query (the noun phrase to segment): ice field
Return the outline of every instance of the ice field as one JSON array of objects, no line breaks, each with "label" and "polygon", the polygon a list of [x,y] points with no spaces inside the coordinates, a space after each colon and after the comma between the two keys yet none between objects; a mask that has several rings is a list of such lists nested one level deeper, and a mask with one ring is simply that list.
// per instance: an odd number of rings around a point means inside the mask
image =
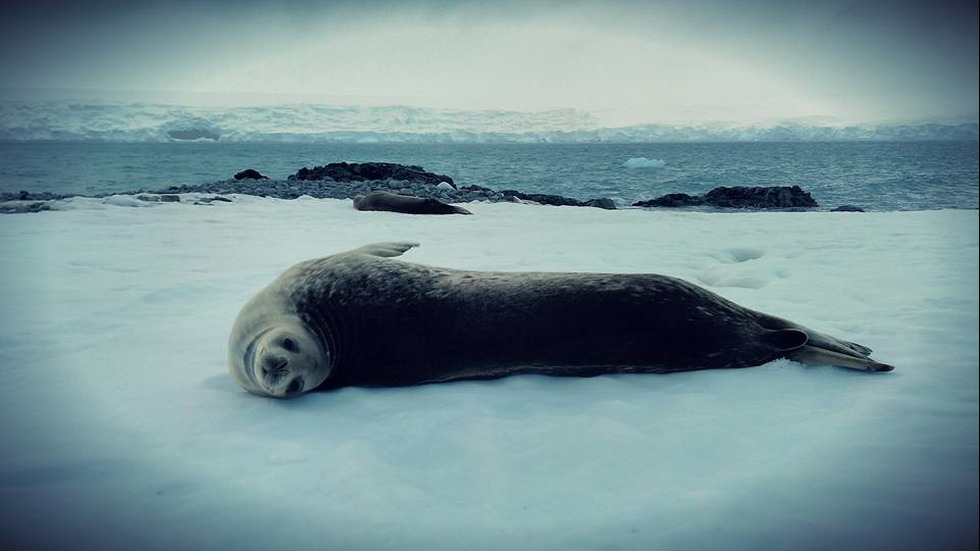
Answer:
[{"label": "ice field", "polygon": [[[67,200],[54,212],[0,216],[0,413],[0,502],[2,539],[25,547],[58,549],[322,549],[339,550],[926,549],[975,548],[978,531],[978,213],[974,210],[855,213],[711,213],[548,207],[503,203],[465,205],[475,216],[428,217],[352,210],[350,201],[235,196],[233,204],[150,204],[124,197]],[[742,304],[875,349],[875,359],[897,366],[892,374],[869,374],[831,367],[806,367],[782,359],[754,369],[586,378],[523,377],[392,389],[350,388],[281,401],[246,394],[227,375],[226,345],[232,321],[246,300],[294,262],[393,239],[422,243],[403,260],[464,269],[523,271],[655,272],[682,277]]]}]

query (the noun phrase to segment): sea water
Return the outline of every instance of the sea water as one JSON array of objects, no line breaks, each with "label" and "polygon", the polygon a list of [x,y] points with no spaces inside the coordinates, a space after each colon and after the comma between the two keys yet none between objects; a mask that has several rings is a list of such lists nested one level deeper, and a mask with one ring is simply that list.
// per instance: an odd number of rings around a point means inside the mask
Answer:
[{"label": "sea water", "polygon": [[870,210],[912,210],[979,207],[978,146],[977,141],[927,141],[919,142],[787,142],[591,144],[352,144],[203,142],[185,143],[0,142],[0,192],[45,191],[75,196],[163,189],[177,184],[194,184],[226,179],[242,169],[253,168],[272,178],[285,178],[301,167],[336,162],[389,162],[419,165],[427,170],[452,177],[458,185],[474,184],[502,190],[557,194],[580,199],[610,197],[621,206],[675,192],[699,194],[718,186],[761,186],[798,185],[810,192],[823,208],[852,204]]}]

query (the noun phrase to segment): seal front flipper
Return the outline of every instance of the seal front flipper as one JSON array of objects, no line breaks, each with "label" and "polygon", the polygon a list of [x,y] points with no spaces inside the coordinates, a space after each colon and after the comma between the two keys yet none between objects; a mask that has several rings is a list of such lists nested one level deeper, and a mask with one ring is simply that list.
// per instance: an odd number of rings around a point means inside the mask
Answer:
[{"label": "seal front flipper", "polygon": [[366,245],[350,252],[364,254],[381,257],[396,257],[401,255],[412,248],[420,246],[419,243],[403,242],[384,242]]}]

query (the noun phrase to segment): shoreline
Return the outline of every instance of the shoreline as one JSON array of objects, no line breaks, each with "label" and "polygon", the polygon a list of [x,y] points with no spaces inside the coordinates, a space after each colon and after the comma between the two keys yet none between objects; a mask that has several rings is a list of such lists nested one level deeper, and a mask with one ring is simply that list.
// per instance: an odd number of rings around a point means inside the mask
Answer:
[{"label": "shoreline", "polygon": [[[241,198],[270,199],[284,201],[308,200],[351,201],[350,197],[320,197],[304,194],[294,197],[285,197],[267,194],[243,193],[235,191],[218,193],[198,191],[162,192],[137,191],[128,193],[89,195],[76,195],[32,194],[26,199],[0,200],[0,215],[21,214],[75,210],[82,203],[121,207],[154,207],[169,204],[178,204],[196,206],[210,206],[222,203],[242,203]],[[897,210],[877,210],[869,209],[857,212],[838,210],[828,207],[806,208],[729,208],[698,206],[670,207],[647,207],[627,205],[609,209],[596,208],[595,210],[614,210],[624,212],[644,211],[666,213],[734,214],[801,213],[867,214],[936,212],[947,211],[979,211],[980,207],[943,207]],[[571,205],[549,205],[497,193],[501,197],[472,199],[465,201],[454,200],[444,201],[450,204],[510,203],[532,206],[550,207]]]},{"label": "shoreline", "polygon": [[70,195],[47,192],[33,193],[26,190],[0,193],[0,214],[61,210],[58,204],[73,198],[90,198],[121,206],[144,206],[156,203],[175,203],[212,204],[216,202],[233,202],[229,195],[267,197],[290,200],[302,197],[346,200],[379,192],[437,201],[446,204],[496,203],[505,202],[550,206],[592,207],[607,210],[633,209],[674,210],[706,212],[801,212],[818,211],[867,213],[866,207],[848,203],[832,207],[818,203],[809,192],[798,186],[719,186],[699,195],[675,192],[652,199],[623,204],[607,197],[583,200],[555,194],[527,193],[512,189],[498,190],[474,184],[458,187],[449,176],[426,172],[421,166],[392,163],[348,163],[342,162],[302,169],[285,179],[271,179],[252,169],[241,170],[231,178],[196,184],[182,184],[154,190],[140,189],[133,191],[87,195]]}]

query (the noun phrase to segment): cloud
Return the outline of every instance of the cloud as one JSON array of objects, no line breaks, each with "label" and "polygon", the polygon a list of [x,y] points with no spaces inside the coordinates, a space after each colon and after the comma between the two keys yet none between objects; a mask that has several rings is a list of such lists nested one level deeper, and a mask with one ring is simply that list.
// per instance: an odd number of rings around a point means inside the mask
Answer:
[{"label": "cloud", "polygon": [[677,119],[831,116],[848,119],[977,116],[977,6],[973,3],[897,1],[700,0],[577,2],[341,1],[218,1],[57,3],[43,0],[9,7],[0,27],[0,86],[39,87],[287,93],[387,97],[434,106],[525,108],[577,107],[619,113],[624,122]]}]

